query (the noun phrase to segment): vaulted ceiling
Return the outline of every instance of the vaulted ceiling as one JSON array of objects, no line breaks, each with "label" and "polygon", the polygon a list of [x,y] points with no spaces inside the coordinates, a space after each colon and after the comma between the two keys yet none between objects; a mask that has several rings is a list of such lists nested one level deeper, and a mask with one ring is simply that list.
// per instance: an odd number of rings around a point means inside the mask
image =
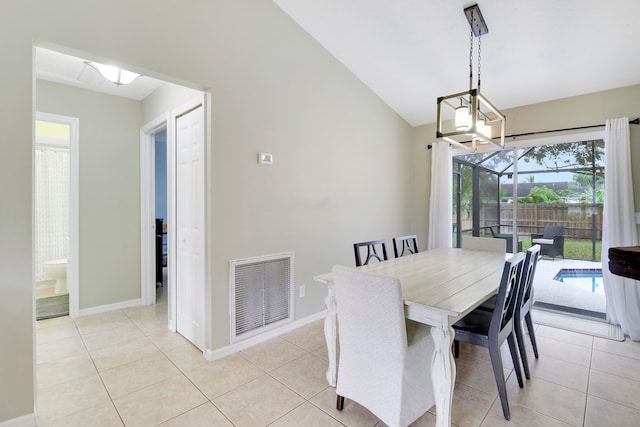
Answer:
[{"label": "vaulted ceiling", "polygon": [[[636,0],[478,0],[479,5],[490,32],[482,37],[482,92],[498,109],[503,109],[640,83],[640,1]],[[461,0],[272,0],[394,110],[413,126],[435,122],[437,97],[468,90],[469,58],[469,25],[463,12],[464,8],[477,2]]]}]

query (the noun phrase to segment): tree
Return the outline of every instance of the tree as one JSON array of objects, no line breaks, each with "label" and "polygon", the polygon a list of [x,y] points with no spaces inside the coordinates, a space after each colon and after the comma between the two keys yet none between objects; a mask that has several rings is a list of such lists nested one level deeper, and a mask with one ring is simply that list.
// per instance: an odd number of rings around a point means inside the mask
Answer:
[{"label": "tree", "polygon": [[537,186],[532,188],[527,196],[523,198],[520,198],[517,200],[521,203],[555,203],[562,202],[561,197],[552,190],[545,186],[541,187]]}]

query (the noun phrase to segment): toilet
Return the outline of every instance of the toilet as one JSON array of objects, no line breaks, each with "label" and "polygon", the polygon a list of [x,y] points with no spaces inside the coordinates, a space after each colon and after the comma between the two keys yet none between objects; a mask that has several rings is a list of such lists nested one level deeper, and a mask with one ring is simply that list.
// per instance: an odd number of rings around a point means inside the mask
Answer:
[{"label": "toilet", "polygon": [[55,279],[56,281],[54,293],[57,294],[68,294],[67,283],[67,259],[59,259],[57,260],[53,260],[45,263],[45,272],[50,279]]}]

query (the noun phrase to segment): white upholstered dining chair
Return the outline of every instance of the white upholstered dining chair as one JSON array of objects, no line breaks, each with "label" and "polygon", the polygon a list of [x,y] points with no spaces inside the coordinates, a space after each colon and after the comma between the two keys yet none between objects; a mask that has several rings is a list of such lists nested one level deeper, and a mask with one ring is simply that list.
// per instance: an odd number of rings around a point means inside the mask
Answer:
[{"label": "white upholstered dining chair", "polygon": [[433,388],[430,376],[430,368],[434,345],[428,326],[405,320],[403,299],[399,279],[371,274],[336,265],[333,269],[339,331],[340,354],[337,383],[337,409],[342,410],[345,398],[355,401],[370,411],[388,426],[408,426],[432,407],[434,403]]},{"label": "white upholstered dining chair", "polygon": [[482,250],[492,252],[499,252],[506,253],[506,240],[502,239],[490,238],[482,237],[462,236],[461,248],[466,249]]}]

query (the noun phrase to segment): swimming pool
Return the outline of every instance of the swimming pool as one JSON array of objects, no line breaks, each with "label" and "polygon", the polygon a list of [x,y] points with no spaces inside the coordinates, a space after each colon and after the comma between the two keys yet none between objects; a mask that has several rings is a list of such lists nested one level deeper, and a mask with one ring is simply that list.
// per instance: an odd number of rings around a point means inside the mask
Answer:
[{"label": "swimming pool", "polygon": [[593,293],[604,294],[602,271],[601,269],[588,269],[585,268],[581,269],[561,269],[554,278],[554,280],[567,284],[579,287],[589,291]]}]

